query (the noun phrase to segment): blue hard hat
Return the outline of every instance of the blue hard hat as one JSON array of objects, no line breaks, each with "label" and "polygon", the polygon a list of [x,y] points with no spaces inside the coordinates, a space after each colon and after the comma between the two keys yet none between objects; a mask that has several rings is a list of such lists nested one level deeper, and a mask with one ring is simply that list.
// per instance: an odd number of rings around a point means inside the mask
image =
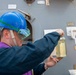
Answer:
[{"label": "blue hard hat", "polygon": [[28,28],[27,29],[27,24],[26,20],[23,15],[18,12],[7,12],[3,14],[0,18],[0,28],[6,28],[10,30],[13,30],[25,36],[26,37],[30,35],[30,32]]}]

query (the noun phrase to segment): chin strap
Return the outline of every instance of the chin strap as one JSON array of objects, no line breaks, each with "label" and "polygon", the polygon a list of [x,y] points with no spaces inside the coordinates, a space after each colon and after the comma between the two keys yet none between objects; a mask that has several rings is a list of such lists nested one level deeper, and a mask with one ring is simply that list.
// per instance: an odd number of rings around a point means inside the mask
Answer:
[{"label": "chin strap", "polygon": [[17,42],[16,42],[14,34],[12,30],[10,30],[10,33],[12,38],[15,45],[17,46]]}]

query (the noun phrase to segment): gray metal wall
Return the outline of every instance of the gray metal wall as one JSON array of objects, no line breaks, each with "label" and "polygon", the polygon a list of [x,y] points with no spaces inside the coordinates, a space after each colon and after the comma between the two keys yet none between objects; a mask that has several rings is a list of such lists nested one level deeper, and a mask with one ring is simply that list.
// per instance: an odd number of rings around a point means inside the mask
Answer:
[{"label": "gray metal wall", "polygon": [[[20,9],[29,13],[33,16],[32,17],[36,18],[36,20],[32,23],[33,31],[33,37],[34,41],[41,38],[42,36],[43,38],[43,31],[44,29],[57,28],[62,28],[65,32],[66,43],[67,51],[67,57],[63,58],[57,65],[47,70],[44,74],[45,75],[69,75],[69,74],[68,70],[73,68],[73,64],[76,64],[76,51],[74,49],[75,43],[74,45],[74,40],[69,39],[66,34],[67,21],[68,22],[74,22],[76,26],[76,0],[72,1],[74,2],[70,2],[67,0],[51,0],[51,4],[50,6],[42,5],[38,5],[37,2],[39,0],[35,0],[35,2],[30,6],[27,5],[24,1],[25,0],[0,0],[0,15],[7,11],[13,11],[13,10],[8,10],[8,4],[17,4],[17,9]],[[14,10],[14,12],[15,11],[17,10]]]}]

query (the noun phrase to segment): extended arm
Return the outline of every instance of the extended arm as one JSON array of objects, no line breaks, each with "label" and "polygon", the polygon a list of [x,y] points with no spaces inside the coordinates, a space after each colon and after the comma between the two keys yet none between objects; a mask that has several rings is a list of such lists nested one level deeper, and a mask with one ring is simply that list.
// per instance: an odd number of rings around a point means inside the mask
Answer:
[{"label": "extended arm", "polygon": [[[2,48],[3,50],[0,49],[2,52],[0,54],[0,60],[1,58],[0,63],[0,68],[1,66],[0,70],[1,72],[14,73],[24,73],[30,70],[36,66],[40,63],[50,55],[54,48],[57,44],[59,39],[60,39],[60,35],[56,32],[52,32],[54,33],[50,33],[46,35],[41,39],[37,41],[32,44],[33,43],[29,43],[25,46],[19,47],[15,46],[17,47],[6,48]],[[4,60],[4,64],[3,62]]]}]

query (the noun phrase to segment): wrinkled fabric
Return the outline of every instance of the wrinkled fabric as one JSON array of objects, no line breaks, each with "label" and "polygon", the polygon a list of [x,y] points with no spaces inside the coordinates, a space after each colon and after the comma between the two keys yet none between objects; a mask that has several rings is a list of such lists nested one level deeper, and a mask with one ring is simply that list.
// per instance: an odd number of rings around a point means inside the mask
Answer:
[{"label": "wrinkled fabric", "polygon": [[59,39],[60,39],[60,35],[56,32],[51,32],[53,33],[50,33],[46,35],[41,39],[34,42],[34,43],[29,42],[25,45],[27,46],[20,46],[22,47],[16,46],[5,48],[1,47],[0,50],[0,75],[7,75],[5,74],[10,75],[21,75],[27,72],[32,69],[34,70],[34,75],[41,75],[43,72],[42,68],[43,69],[41,66],[41,70],[39,66],[36,65],[38,65],[46,59],[52,52],[57,44]]},{"label": "wrinkled fabric", "polygon": [[[0,48],[5,47],[5,48],[10,47],[10,46],[2,42],[0,42]],[[23,74],[24,75],[32,75],[32,71],[28,71],[27,73]]]}]

